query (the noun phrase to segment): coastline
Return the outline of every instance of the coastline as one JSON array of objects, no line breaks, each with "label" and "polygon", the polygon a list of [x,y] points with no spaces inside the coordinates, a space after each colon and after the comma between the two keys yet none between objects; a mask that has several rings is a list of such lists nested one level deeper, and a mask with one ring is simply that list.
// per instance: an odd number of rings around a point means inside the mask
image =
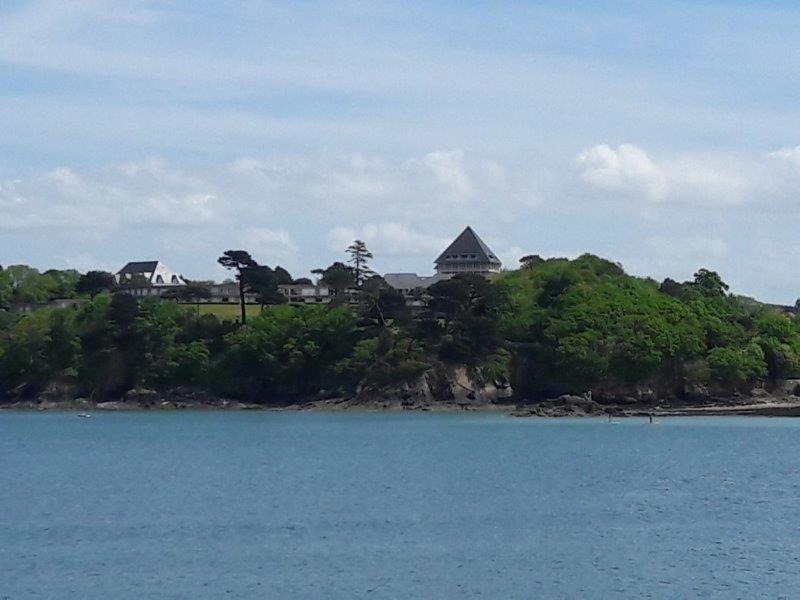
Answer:
[{"label": "coastline", "polygon": [[605,417],[610,415],[614,418],[645,417],[652,415],[656,417],[757,416],[764,417],[800,417],[800,397],[781,397],[775,396],[719,398],[703,403],[663,403],[655,404],[607,403],[601,404],[581,396],[567,396],[533,403],[482,399],[418,400],[410,401],[400,395],[382,395],[378,397],[336,397],[295,402],[248,403],[206,395],[191,397],[141,391],[123,399],[97,402],[85,398],[53,397],[4,403],[0,404],[0,411],[70,412],[83,413],[95,411],[106,412],[179,411],[238,411],[359,412],[416,412],[449,413],[477,412],[498,413],[517,418]]}]

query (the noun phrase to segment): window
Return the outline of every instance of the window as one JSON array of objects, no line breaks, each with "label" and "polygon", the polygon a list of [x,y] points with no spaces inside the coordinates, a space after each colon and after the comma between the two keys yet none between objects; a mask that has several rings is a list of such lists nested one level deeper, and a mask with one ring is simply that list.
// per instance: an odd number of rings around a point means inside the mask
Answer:
[{"label": "window", "polygon": [[171,280],[173,284],[178,284],[179,282],[179,280],[177,276],[176,275],[172,275]]},{"label": "window", "polygon": [[163,284],[164,282],[163,278],[161,275],[157,275],[156,279],[156,283],[159,284]]}]

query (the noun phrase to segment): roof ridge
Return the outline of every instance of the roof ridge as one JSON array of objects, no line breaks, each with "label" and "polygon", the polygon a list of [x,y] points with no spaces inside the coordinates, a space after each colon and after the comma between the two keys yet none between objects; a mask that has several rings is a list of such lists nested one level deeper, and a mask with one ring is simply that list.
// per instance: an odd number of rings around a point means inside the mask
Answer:
[{"label": "roof ridge", "polygon": [[500,263],[493,251],[489,248],[472,228],[469,224],[439,256],[434,262],[438,264],[445,261],[447,256],[451,254],[472,254],[479,255],[475,258],[481,262]]}]

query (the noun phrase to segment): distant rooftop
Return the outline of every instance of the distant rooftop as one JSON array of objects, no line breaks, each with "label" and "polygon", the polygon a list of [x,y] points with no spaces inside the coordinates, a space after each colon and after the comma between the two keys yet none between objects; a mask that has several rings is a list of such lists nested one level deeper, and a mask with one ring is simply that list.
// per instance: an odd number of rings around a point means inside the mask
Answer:
[{"label": "distant rooftop", "polygon": [[136,262],[128,262],[117,274],[128,274],[151,273],[157,268],[158,261],[140,261]]},{"label": "distant rooftop", "polygon": [[388,285],[397,290],[406,290],[410,291],[419,288],[426,288],[437,282],[448,278],[440,275],[424,276],[420,276],[414,273],[385,273],[384,279]]},{"label": "distant rooftop", "polygon": [[501,266],[501,262],[487,245],[481,239],[469,225],[442,253],[435,261],[437,273],[444,274],[473,273],[485,275],[498,272]]}]

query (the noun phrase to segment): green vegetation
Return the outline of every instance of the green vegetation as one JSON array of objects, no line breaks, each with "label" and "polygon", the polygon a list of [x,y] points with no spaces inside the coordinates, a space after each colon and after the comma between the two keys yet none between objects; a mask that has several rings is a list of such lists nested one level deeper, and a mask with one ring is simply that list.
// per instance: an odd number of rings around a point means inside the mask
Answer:
[{"label": "green vegetation", "polygon": [[76,270],[51,270],[41,273],[36,269],[25,265],[12,265],[5,268],[0,267],[0,309],[7,309],[31,304],[42,303],[55,299],[64,299],[75,298],[81,293],[76,289],[81,276]]},{"label": "green vegetation", "polygon": [[[139,302],[125,293],[110,294],[103,276],[8,267],[0,275],[0,345],[0,399],[34,397],[54,381],[71,383],[78,394],[97,398],[117,398],[133,387],[167,390],[180,387],[256,402],[276,402],[395,385],[416,380],[423,372],[463,365],[477,382],[510,381],[517,396],[531,400],[589,391],[600,397],[638,396],[695,398],[744,391],[800,375],[800,322],[752,300],[732,295],[718,274],[701,268],[691,282],[657,281],[627,276],[619,265],[588,254],[574,260],[527,257],[519,270],[504,273],[492,280],[466,275],[439,282],[417,296],[425,300],[425,307],[412,312],[401,295],[368,270],[366,248],[355,247],[359,264],[335,263],[320,272],[341,294],[329,305],[277,305],[270,296],[279,282],[292,280],[287,273],[247,263],[242,256],[229,257],[242,283],[266,298],[264,306],[248,304],[246,325],[241,323],[240,305],[201,304],[205,294],[189,285],[173,299],[147,298]],[[84,300],[66,308],[42,308],[28,312],[13,310],[14,304],[46,300],[59,293],[72,298],[83,293]],[[360,287],[347,289],[361,278]]]},{"label": "green vegetation", "polygon": [[572,261],[562,260],[535,261],[530,256],[521,270],[503,275],[493,284],[506,291],[508,303],[501,319],[501,330],[514,349],[513,370],[515,390],[536,397],[590,390],[600,394],[624,394],[648,389],[659,395],[687,395],[702,386],[725,394],[738,389],[745,390],[760,382],[771,383],[800,374],[800,327],[797,320],[754,302],[743,302],[741,298],[727,295],[728,287],[716,273],[701,268],[692,282],[678,283],[668,279],[661,283],[627,276],[620,266],[589,254]]},{"label": "green vegetation", "polygon": [[[212,315],[216,317],[220,320],[227,320],[238,321],[240,317],[240,308],[239,304],[223,303],[203,303],[194,306],[186,305],[182,305],[186,308],[201,315]],[[246,304],[247,317],[251,318],[256,316],[262,312],[262,307],[255,304]]]}]

